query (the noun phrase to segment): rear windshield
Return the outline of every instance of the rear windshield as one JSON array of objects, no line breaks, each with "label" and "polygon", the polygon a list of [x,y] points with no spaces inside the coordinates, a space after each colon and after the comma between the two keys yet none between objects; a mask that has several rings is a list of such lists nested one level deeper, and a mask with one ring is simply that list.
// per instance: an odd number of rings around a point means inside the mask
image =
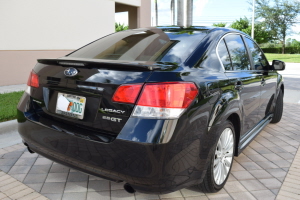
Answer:
[{"label": "rear windshield", "polygon": [[109,35],[94,42],[70,54],[69,57],[92,59],[121,60],[119,61],[140,61],[171,62],[180,63],[184,62],[195,49],[206,34],[204,31],[188,31],[164,32],[160,29],[152,29],[150,30],[131,30],[119,32]]}]

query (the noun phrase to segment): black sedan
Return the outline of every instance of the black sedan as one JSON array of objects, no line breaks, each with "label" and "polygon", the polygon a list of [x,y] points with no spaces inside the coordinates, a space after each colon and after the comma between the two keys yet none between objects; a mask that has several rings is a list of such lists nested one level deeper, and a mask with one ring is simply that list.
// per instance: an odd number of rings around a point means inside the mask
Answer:
[{"label": "black sedan", "polygon": [[270,65],[260,48],[248,35],[233,29],[205,27],[159,27],[128,30],[112,34],[95,41],[61,58],[55,59],[40,59],[30,74],[27,88],[18,105],[19,132],[25,144],[30,152],[35,152],[54,161],[90,174],[118,182],[124,182],[124,188],[129,192],[139,191],[147,193],[166,193],[196,184],[203,192],[215,192],[221,190],[229,176],[234,156],[238,156],[268,123],[278,123],[282,117],[284,88],[283,77],[276,72],[285,68],[284,62],[276,60]]}]

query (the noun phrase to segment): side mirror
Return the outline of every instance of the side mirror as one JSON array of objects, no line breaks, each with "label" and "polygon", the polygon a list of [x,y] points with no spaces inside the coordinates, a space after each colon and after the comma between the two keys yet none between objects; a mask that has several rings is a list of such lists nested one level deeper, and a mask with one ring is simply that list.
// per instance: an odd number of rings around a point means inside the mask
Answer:
[{"label": "side mirror", "polygon": [[272,64],[273,69],[278,70],[285,70],[285,62],[278,60],[274,60],[273,59]]}]

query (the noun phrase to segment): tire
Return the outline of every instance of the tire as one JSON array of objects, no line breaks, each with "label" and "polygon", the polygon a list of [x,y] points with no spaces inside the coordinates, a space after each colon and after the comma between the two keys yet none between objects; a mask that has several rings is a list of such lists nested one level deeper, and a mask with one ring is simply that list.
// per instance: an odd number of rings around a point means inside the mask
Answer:
[{"label": "tire", "polygon": [[276,103],[273,115],[273,117],[270,123],[277,123],[281,120],[283,111],[283,95],[282,90],[280,90],[278,96],[276,100]]},{"label": "tire", "polygon": [[[217,192],[223,188],[229,176],[231,169],[233,161],[233,159],[235,151],[235,134],[234,127],[231,122],[227,120],[221,126],[220,130],[218,134],[219,136],[216,144],[214,148],[206,174],[202,182],[198,185],[197,185],[199,189],[203,192],[210,193]],[[225,148],[229,151],[224,152],[222,151],[218,151],[223,148],[221,147],[226,147],[226,143],[222,145],[222,139],[224,139],[224,135],[225,133],[230,130],[232,134],[229,141],[231,141],[230,148]],[[219,167],[224,167],[227,169],[226,170],[223,176],[217,176],[222,174],[221,170],[225,170],[224,169]],[[230,164],[225,161],[225,160],[230,161]],[[227,157],[226,156],[226,155],[231,155]],[[227,170],[227,174],[225,174],[226,172]],[[215,173],[214,171],[215,168]]]}]

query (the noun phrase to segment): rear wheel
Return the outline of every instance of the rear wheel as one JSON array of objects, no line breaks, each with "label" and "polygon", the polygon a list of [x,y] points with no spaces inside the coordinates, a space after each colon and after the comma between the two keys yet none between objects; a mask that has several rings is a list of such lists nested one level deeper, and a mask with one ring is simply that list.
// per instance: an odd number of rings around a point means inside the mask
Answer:
[{"label": "rear wheel", "polygon": [[197,186],[204,192],[216,192],[222,189],[226,182],[230,173],[232,165],[235,148],[235,134],[233,124],[229,121],[225,121],[220,131],[220,135],[216,146],[214,150],[214,153],[210,161],[207,172],[202,183]]},{"label": "rear wheel", "polygon": [[282,90],[280,90],[278,96],[276,100],[276,105],[274,110],[273,117],[270,123],[278,123],[281,119],[283,111],[283,95]]}]

